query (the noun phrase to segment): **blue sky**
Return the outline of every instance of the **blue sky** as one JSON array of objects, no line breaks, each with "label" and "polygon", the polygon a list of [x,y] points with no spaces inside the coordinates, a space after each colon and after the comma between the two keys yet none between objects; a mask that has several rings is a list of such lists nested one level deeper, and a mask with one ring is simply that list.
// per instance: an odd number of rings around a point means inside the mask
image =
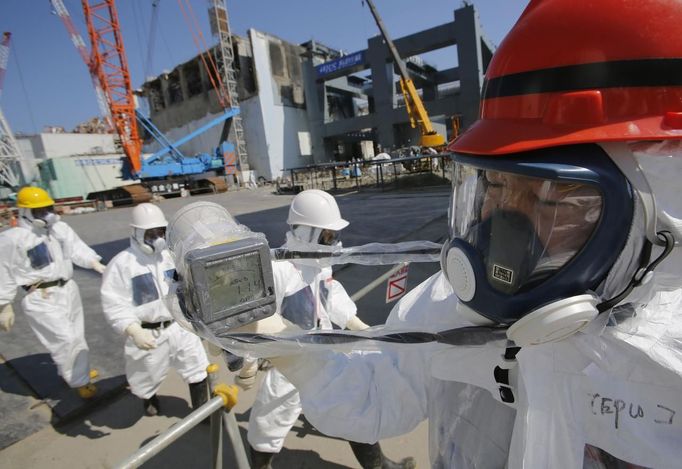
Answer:
[{"label": "blue sky", "polygon": [[[33,133],[48,125],[58,125],[70,130],[77,124],[99,114],[89,75],[59,18],[52,14],[49,0],[0,0],[0,31],[12,32],[11,54],[0,105],[14,133]],[[231,27],[236,34],[244,35],[250,27],[270,33],[294,43],[315,39],[331,47],[349,52],[365,48],[367,39],[379,33],[368,9],[360,0],[228,0]],[[461,0],[374,0],[392,38],[396,38],[450,21],[454,10],[462,5]],[[158,24],[150,75],[155,75],[196,55],[197,50],[176,0],[159,0]],[[151,17],[152,0],[118,0],[117,5],[133,84],[136,88],[143,82]],[[499,44],[521,13],[528,0],[474,0],[485,34],[495,44]],[[89,44],[80,0],[63,0],[74,19],[75,25]],[[424,57],[426,61],[441,67],[450,67],[455,64],[454,47]],[[190,0],[205,35],[210,38],[206,10],[207,0]]]}]

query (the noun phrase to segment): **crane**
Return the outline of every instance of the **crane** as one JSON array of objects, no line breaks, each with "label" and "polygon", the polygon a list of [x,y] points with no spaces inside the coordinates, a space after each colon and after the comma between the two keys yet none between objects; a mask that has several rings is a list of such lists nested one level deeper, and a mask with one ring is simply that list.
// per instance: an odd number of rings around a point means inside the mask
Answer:
[{"label": "crane", "polygon": [[50,0],[53,9],[53,13],[57,15],[61,20],[66,28],[72,42],[76,48],[83,61],[89,70],[93,86],[96,96],[100,113],[107,125],[107,131],[113,130],[113,125],[106,98],[100,84],[96,73],[90,66],[90,56],[85,41],[74,25],[72,18],[62,0]]},{"label": "crane", "polygon": [[114,126],[121,140],[121,145],[130,162],[134,173],[139,173],[142,168],[142,160],[141,155],[142,143],[139,135],[135,113],[135,105],[127,62],[116,8],[113,0],[82,0],[87,27],[91,42],[91,57],[90,61],[91,69],[96,75],[108,104]]},{"label": "crane", "polygon": [[425,147],[441,147],[445,144],[445,140],[444,136],[435,131],[431,121],[421,99],[418,94],[414,84],[407,71],[407,69],[387,31],[379,14],[372,0],[365,0],[368,5],[382,36],[386,42],[391,55],[400,75],[400,84],[411,126],[415,128],[419,126],[421,137],[421,145]]},{"label": "crane", "polygon": [[[20,179],[14,169],[18,165],[21,155],[18,145],[8,124],[0,108],[0,184],[15,189],[20,185]],[[2,92],[5,74],[9,57],[9,48],[11,33],[4,31],[2,40],[0,43],[0,97]]]},{"label": "crane", "polygon": [[[136,109],[118,15],[114,0],[81,0],[91,46],[90,54],[82,38],[75,29],[69,13],[61,0],[51,0],[52,7],[66,27],[73,42],[89,70],[96,90],[101,90],[107,113],[120,139],[121,147],[126,155],[130,171],[124,170],[124,179],[139,178],[142,186],[129,185],[123,186],[123,192],[116,189],[89,194],[88,198],[111,200],[128,197],[127,192],[134,201],[142,201],[151,197],[147,190],[163,193],[175,191],[186,186],[191,190],[205,182],[216,184],[213,179],[204,180],[194,176],[209,172],[223,172],[226,166],[224,155],[234,153],[234,148],[229,142],[223,142],[210,154],[201,154],[189,157],[180,153],[179,146],[214,126],[236,117],[240,113],[238,108],[227,109],[224,113],[199,129],[173,143],[162,134],[146,116]],[[138,123],[162,146],[161,150],[146,158],[142,158],[142,139]]]}]

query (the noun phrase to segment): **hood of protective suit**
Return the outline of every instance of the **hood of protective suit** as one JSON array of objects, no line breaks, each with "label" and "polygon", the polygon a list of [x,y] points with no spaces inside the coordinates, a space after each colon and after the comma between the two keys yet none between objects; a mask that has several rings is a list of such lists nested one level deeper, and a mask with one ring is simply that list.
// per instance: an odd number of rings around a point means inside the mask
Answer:
[{"label": "hood of protective suit", "polygon": [[[331,246],[306,242],[299,239],[289,230],[286,234],[286,238],[285,243],[280,247],[287,250],[308,253],[324,253],[337,254],[341,252],[343,248],[342,242],[338,242]],[[330,265],[329,261],[324,259],[292,259],[291,262],[298,265],[321,269]]]},{"label": "hood of protective suit", "polygon": [[[656,202],[657,230],[670,230],[675,240],[675,248],[654,270],[649,281],[633,290],[621,303],[647,304],[658,291],[682,290],[682,251],[680,247],[682,240],[682,225],[680,221],[682,214],[682,200],[679,189],[679,179],[682,174],[682,142],[678,141],[633,143],[629,145],[650,186]],[[635,214],[627,243],[602,286],[601,295],[607,298],[616,295],[630,279],[638,267],[638,258],[647,236],[646,216],[641,200],[636,200]],[[662,251],[661,246],[654,246],[651,258],[655,259]]]},{"label": "hood of protective suit", "polygon": [[37,234],[47,234],[54,226],[57,223],[61,220],[60,216],[54,213],[49,213],[45,219],[39,219],[34,217],[32,213],[32,209],[26,208],[19,208],[19,218],[17,224],[19,226],[33,231]]}]

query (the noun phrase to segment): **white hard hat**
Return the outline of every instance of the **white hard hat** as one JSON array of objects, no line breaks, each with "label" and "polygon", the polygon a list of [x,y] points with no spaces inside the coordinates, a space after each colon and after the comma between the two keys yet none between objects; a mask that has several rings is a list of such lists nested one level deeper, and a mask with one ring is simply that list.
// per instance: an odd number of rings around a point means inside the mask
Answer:
[{"label": "white hard hat", "polygon": [[349,222],[342,218],[337,204],[333,196],[323,191],[315,189],[303,191],[296,196],[291,203],[287,223],[292,226],[297,225],[301,225],[336,231],[339,231],[348,226]]},{"label": "white hard hat", "polygon": [[147,203],[143,203],[138,205],[133,209],[131,226],[135,228],[143,229],[143,230],[160,227],[166,227],[168,223],[163,213],[159,207],[153,204]]}]

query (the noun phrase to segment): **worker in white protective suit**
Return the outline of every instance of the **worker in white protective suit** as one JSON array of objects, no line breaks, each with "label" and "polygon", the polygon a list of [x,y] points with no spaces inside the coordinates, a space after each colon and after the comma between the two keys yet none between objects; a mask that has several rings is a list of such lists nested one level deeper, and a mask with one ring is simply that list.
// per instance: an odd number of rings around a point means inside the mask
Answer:
[{"label": "worker in white protective suit", "polygon": [[[323,267],[316,261],[281,261],[272,263],[277,304],[277,313],[289,324],[302,330],[331,330],[334,325],[341,329],[362,330],[370,327],[357,317],[357,307],[340,283],[332,278],[332,267]],[[267,371],[250,412],[248,435],[254,468],[268,468],[274,455],[281,450],[286,436],[302,412],[298,391],[275,367]],[[350,223],[342,218],[334,197],[323,191],[313,189],[301,192],[292,201],[287,220],[290,230],[286,235],[286,242],[283,247],[291,250],[313,251],[318,248],[323,250],[339,244],[338,233]],[[414,468],[414,458],[407,458],[397,463],[390,460],[383,455],[379,443],[366,444],[350,441],[351,448],[363,468]],[[254,384],[258,366],[257,361],[247,361],[236,379],[236,383],[247,390]]]},{"label": "worker in white protective suit", "polygon": [[297,388],[308,420],[323,433],[370,442],[409,431],[428,416],[432,467],[580,468],[585,467],[679,467],[682,456],[682,267],[679,244],[682,239],[682,200],[679,187],[682,167],[682,37],[676,33],[682,14],[682,3],[660,0],[647,2],[544,0],[532,1],[495,54],[487,70],[480,119],[449,147],[454,163],[448,239],[442,253],[442,270],[405,296],[390,314],[386,330],[437,332],[432,342],[415,345],[375,345],[380,351],[348,353],[322,352],[272,361]]},{"label": "worker in white protective suit", "polygon": [[160,208],[152,204],[144,203],[135,207],[132,214],[132,231],[130,247],[113,258],[104,273],[101,289],[102,307],[107,320],[116,331],[128,337],[125,344],[126,376],[132,393],[142,399],[146,415],[157,415],[161,411],[157,392],[170,367],[174,368],[189,385],[192,407],[196,409],[208,400],[207,369],[209,363],[200,339],[179,326],[173,319],[163,300],[168,293],[175,271],[175,266],[165,243],[165,233],[168,222]]},{"label": "worker in white protective suit", "polygon": [[43,346],[48,349],[61,377],[85,399],[93,397],[96,392],[96,386],[90,382],[97,376],[97,371],[90,369],[88,346],[85,339],[83,309],[78,287],[73,280],[73,264],[102,273],[105,267],[100,262],[101,257],[83,242],[74,231],[54,213],[54,200],[42,188],[26,186],[17,193],[17,206],[19,210],[18,225],[0,234],[0,330],[9,331],[14,323],[14,313],[12,303],[19,289],[25,292],[22,302],[22,308],[27,317],[31,328]]}]

